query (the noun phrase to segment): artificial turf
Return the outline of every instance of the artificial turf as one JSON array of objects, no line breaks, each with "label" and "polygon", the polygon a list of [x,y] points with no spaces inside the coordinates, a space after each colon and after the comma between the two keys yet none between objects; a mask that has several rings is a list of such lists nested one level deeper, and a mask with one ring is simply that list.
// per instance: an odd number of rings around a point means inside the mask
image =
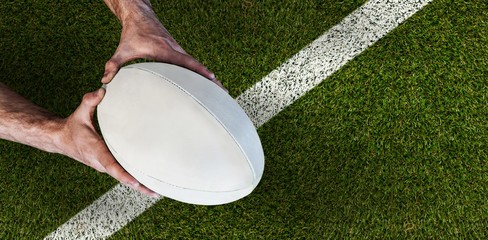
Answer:
[{"label": "artificial turf", "polygon": [[[482,0],[464,1],[434,0],[433,2],[295,103],[260,128],[259,133],[266,153],[266,170],[260,185],[249,197],[228,205],[213,207],[194,206],[164,199],[114,235],[111,239],[167,239],[196,238],[277,239],[300,238],[310,239],[365,238],[471,238],[486,239],[488,235],[488,84],[488,5]],[[104,63],[117,47],[119,24],[101,1],[8,1],[0,5],[0,80],[36,103],[66,117],[74,109],[85,92],[98,88]],[[153,0],[153,6],[164,24],[185,49],[215,72],[234,97],[238,95],[360,5],[365,1],[218,1],[202,2],[186,0],[167,3]],[[0,239],[42,238],[114,185],[114,180],[66,158],[0,140]]]}]

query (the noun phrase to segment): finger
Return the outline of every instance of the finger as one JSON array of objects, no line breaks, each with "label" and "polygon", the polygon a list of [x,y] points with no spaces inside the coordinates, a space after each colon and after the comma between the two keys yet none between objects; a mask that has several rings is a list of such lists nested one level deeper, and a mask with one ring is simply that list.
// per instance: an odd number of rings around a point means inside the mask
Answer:
[{"label": "finger", "polygon": [[112,165],[109,170],[106,169],[108,174],[110,175],[120,182],[125,185],[146,195],[153,197],[159,197],[160,195],[151,190],[140,183],[133,177],[120,166],[121,165],[115,164],[117,165]]},{"label": "finger", "polygon": [[101,173],[106,173],[106,171],[104,167],[97,161],[92,161],[94,162],[84,163],[87,165],[91,167],[97,171]]},{"label": "finger", "polygon": [[132,188],[144,194],[152,197],[159,198],[160,196],[159,194],[153,191],[141,184],[138,184],[140,185],[136,188]]},{"label": "finger", "polygon": [[75,116],[77,116],[90,125],[93,119],[93,115],[97,105],[100,103],[103,98],[105,93],[105,89],[101,88],[93,92],[87,93],[83,96],[82,102],[78,108],[75,112]]},{"label": "finger", "polygon": [[105,94],[105,90],[104,88],[100,88],[95,91],[87,93],[83,96],[82,103],[85,107],[91,110],[94,110],[99,103],[100,103],[103,98]]},{"label": "finger", "polygon": [[216,84],[220,87],[227,92],[229,92],[228,91],[223,85],[216,77],[214,73],[210,71],[202,64],[189,55],[176,53],[174,57],[170,58],[169,62],[184,67],[193,71],[207,78]]},{"label": "finger", "polygon": [[174,51],[168,59],[164,58],[156,58],[155,60],[159,61],[166,62],[184,67],[197,73],[212,81],[216,80],[214,73],[209,70],[202,64],[192,57],[188,55],[180,53],[181,52]]},{"label": "finger", "polygon": [[104,75],[102,78],[101,82],[105,84],[109,83],[112,80],[119,70],[121,66],[123,61],[122,60],[119,56],[119,54],[115,54],[107,63],[106,62]]},{"label": "finger", "polygon": [[113,159],[111,159],[107,161],[101,161],[101,164],[104,166],[106,173],[113,177],[119,181],[124,184],[132,187],[135,188],[139,186],[139,182],[129,174],[112,158]]},{"label": "finger", "polygon": [[158,197],[159,195],[149,189],[141,184],[124,169],[118,163],[108,151],[107,149],[104,155],[99,161],[105,170],[105,172],[123,184],[132,188],[144,194],[154,197]]},{"label": "finger", "polygon": [[215,80],[210,80],[219,86],[221,88],[228,93],[228,91],[218,79],[213,79]]},{"label": "finger", "polygon": [[177,53],[173,56],[175,57],[170,58],[168,62],[174,64],[184,67],[193,71],[207,78],[216,84],[220,87],[227,92],[229,91],[223,86],[223,85],[216,77],[214,73],[209,70],[202,64],[192,57],[186,54],[181,54]]}]

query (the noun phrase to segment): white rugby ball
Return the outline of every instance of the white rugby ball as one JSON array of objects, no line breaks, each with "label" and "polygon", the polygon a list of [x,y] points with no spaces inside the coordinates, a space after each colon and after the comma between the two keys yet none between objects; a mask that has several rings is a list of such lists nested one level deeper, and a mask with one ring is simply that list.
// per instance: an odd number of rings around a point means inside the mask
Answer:
[{"label": "white rugby ball", "polygon": [[104,139],[112,154],[126,171],[147,187],[163,196],[187,203],[203,205],[215,205],[228,203],[243,198],[253,191],[261,179],[264,168],[264,156],[260,140],[254,126],[246,114],[230,95],[214,83],[194,72],[178,66],[162,63],[140,63],[123,67],[110,83],[105,86],[107,93],[97,109],[98,122]]}]

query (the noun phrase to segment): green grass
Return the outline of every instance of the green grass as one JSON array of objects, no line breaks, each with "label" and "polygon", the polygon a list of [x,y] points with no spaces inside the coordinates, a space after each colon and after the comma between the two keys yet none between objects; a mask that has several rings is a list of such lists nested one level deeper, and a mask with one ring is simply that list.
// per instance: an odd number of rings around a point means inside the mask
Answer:
[{"label": "green grass", "polygon": [[[267,156],[265,174],[259,186],[249,197],[228,205],[214,207],[192,206],[165,198],[115,235],[111,239],[225,238],[266,239],[304,238],[308,239],[379,238],[487,239],[488,235],[488,80],[488,6],[483,0],[467,1],[434,0],[433,2],[258,130]],[[22,1],[9,1],[0,5],[0,80],[35,102],[65,117],[76,107],[84,93],[98,88],[104,65],[117,46],[119,25],[101,1]],[[283,1],[283,5],[267,1],[213,1],[204,3],[186,0],[169,3],[152,2],[165,25],[182,46],[216,73],[233,96],[238,95],[360,5],[363,1]],[[0,239],[42,238],[113,186],[115,181],[62,156],[49,154],[10,142],[0,141]]]}]

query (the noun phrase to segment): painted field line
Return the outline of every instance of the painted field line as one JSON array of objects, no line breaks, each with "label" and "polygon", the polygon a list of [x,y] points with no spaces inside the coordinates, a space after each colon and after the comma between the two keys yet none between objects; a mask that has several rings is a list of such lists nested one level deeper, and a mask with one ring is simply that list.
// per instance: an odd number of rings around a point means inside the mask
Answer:
[{"label": "painted field line", "polygon": [[415,13],[433,0],[371,0],[343,19],[341,23],[333,27],[265,77],[259,82],[246,91],[237,98],[239,103],[258,127],[266,122],[335,72],[347,63]]},{"label": "painted field line", "polygon": [[[236,99],[249,115],[257,129],[287,106],[291,104],[377,41],[427,4],[433,0],[371,0],[350,14],[337,25],[333,27],[265,77],[259,82],[243,93]],[[109,237],[153,205],[158,200],[143,195],[119,184],[76,215],[44,239],[101,239]]]}]

